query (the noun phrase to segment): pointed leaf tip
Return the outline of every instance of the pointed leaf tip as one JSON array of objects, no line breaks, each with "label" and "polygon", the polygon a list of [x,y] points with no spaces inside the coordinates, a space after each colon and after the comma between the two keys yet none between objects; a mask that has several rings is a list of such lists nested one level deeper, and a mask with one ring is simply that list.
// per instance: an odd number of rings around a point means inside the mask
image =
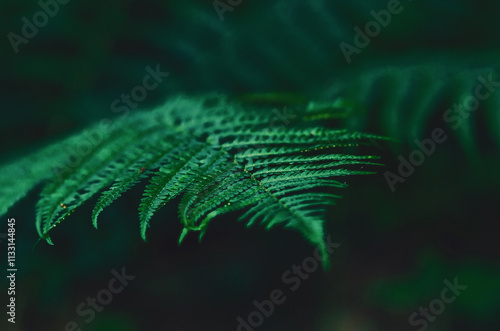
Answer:
[{"label": "pointed leaf tip", "polygon": [[201,230],[200,231],[199,237],[198,240],[200,244],[206,232],[206,227]]},{"label": "pointed leaf tip", "polygon": [[94,215],[92,219],[92,223],[95,229],[98,229],[97,215]]},{"label": "pointed leaf tip", "polygon": [[181,233],[179,238],[178,245],[180,245],[189,231],[187,228],[183,228],[182,232]]}]

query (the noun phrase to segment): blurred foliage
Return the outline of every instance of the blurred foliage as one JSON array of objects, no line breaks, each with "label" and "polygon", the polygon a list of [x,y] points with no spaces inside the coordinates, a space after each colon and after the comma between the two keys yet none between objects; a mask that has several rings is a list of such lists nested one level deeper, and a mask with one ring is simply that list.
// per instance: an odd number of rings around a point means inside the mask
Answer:
[{"label": "blurred foliage", "polygon": [[[211,1],[69,1],[16,55],[5,36],[10,32],[20,33],[23,16],[31,17],[40,7],[35,1],[7,0],[0,3],[0,26],[4,39],[0,46],[2,112],[0,149],[3,163],[63,137],[104,118],[117,118],[110,108],[113,101],[142,82],[146,66],[158,65],[172,74],[133,111],[152,108],[178,93],[222,92],[237,97],[259,93],[301,96],[282,100],[331,100],[339,95],[356,106],[357,112],[345,120],[345,125],[399,138],[401,143],[381,147],[389,171],[397,170],[399,153],[406,157],[416,147],[412,140],[426,138],[435,127],[443,127],[451,139],[436,147],[436,152],[391,194],[382,174],[356,180],[338,205],[330,211],[327,233],[342,245],[331,258],[332,272],[317,271],[295,292],[286,292],[288,298],[258,330],[417,330],[408,323],[409,315],[439,296],[444,280],[457,277],[469,288],[430,325],[427,330],[500,330],[498,291],[500,249],[497,238],[499,227],[499,93],[483,103],[461,130],[454,131],[443,123],[443,113],[472,89],[476,75],[492,72],[498,77],[500,3],[491,0],[421,1],[402,2],[404,8],[348,65],[338,45],[342,42],[353,43],[355,25],[362,28],[372,17],[369,11],[387,8],[388,1],[244,0],[220,21]],[[73,319],[85,330],[235,330],[238,316],[246,317],[254,308],[251,301],[267,299],[272,289],[284,287],[280,275],[312,253],[312,248],[293,232],[246,229],[229,217],[216,221],[201,246],[192,238],[179,247],[175,245],[180,228],[174,208],[161,211],[148,244],[141,242],[134,219],[141,187],[126,195],[123,202],[102,214],[106,220],[97,232],[88,221],[92,204],[85,206],[54,236],[55,246],[39,245],[33,250],[37,235],[33,225],[37,189],[7,214],[17,219],[18,322],[12,330],[57,330]],[[88,325],[75,312],[77,305],[98,292],[111,278],[110,270],[125,267],[137,278]],[[7,298],[2,289],[1,302]]]}]

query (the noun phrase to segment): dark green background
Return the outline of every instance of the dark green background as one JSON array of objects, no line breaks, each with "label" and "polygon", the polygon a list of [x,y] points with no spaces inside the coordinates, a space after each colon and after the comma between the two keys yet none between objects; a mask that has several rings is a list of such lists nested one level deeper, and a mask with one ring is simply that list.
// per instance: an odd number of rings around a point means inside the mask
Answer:
[{"label": "dark green background", "polygon": [[[84,330],[236,330],[238,315],[246,318],[253,309],[252,300],[266,300],[273,289],[284,289],[287,299],[258,330],[304,330],[325,331],[418,330],[407,322],[410,314],[439,296],[445,279],[457,279],[469,287],[429,326],[427,330],[500,330],[500,265],[498,187],[500,183],[497,132],[478,109],[474,123],[477,143],[468,145],[442,121],[442,113],[453,103],[452,92],[425,117],[420,136],[412,136],[407,129],[398,131],[399,144],[388,144],[375,151],[382,154],[388,170],[395,171],[399,153],[405,157],[414,149],[413,138],[424,138],[436,127],[444,127],[450,138],[392,194],[381,172],[375,176],[355,178],[336,207],[329,212],[325,229],[340,246],[331,258],[332,271],[317,270],[293,293],[280,279],[285,270],[311,256],[314,249],[296,233],[278,228],[268,232],[257,226],[246,230],[234,214],[214,221],[201,244],[191,235],[179,248],[176,241],[181,230],[174,202],[161,210],[153,219],[148,244],[140,240],[137,211],[142,186],[130,192],[102,214],[99,231],[93,229],[90,220],[91,202],[79,210],[53,233],[54,247],[42,243],[31,249],[37,238],[33,220],[39,187],[2,217],[16,217],[18,279],[16,327],[7,324],[5,314],[0,321],[0,330],[63,330],[67,321],[76,320]],[[140,104],[139,112],[159,105],[173,95],[219,92],[237,97],[245,93],[287,92],[321,100],[331,98],[339,84],[363,80],[367,72],[377,72],[390,65],[402,68],[427,65],[431,73],[446,65],[457,72],[499,67],[500,4],[495,1],[403,1],[404,9],[348,66],[338,46],[341,41],[353,43],[355,26],[363,27],[372,18],[369,11],[387,8],[387,1],[353,1],[243,0],[221,23],[211,1],[72,1],[60,7],[58,14],[15,54],[7,38],[8,32],[20,33],[23,15],[29,18],[41,8],[35,1],[7,0],[0,3],[0,30],[1,164],[103,119],[118,116],[110,110],[112,101],[142,82],[145,67],[158,65],[172,74]],[[124,268],[136,278],[88,325],[75,312],[77,305],[106,286],[111,276],[110,270]],[[390,120],[377,100],[392,90],[382,83],[365,106],[365,130],[390,135],[386,123]],[[3,306],[6,302],[7,281],[2,277],[0,297]],[[350,98],[356,99],[356,90],[351,90]],[[404,118],[405,108],[397,110]]]}]

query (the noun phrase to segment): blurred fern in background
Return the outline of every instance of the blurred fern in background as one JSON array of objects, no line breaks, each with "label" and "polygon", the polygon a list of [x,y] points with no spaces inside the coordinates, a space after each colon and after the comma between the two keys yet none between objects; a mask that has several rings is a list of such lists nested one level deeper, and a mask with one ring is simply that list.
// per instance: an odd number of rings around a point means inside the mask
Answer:
[{"label": "blurred fern in background", "polygon": [[[337,99],[352,109],[349,116],[335,119],[334,127],[398,139],[377,151],[390,172],[398,168],[400,155],[406,156],[417,147],[414,139],[427,139],[435,128],[443,128],[449,138],[392,194],[383,176],[351,177],[351,189],[344,191],[344,199],[326,215],[325,230],[343,245],[332,259],[334,273],[310,276],[315,279],[295,293],[261,328],[271,330],[398,330],[409,329],[408,316],[438,296],[443,279],[457,276],[470,288],[428,327],[443,330],[494,330],[500,327],[495,315],[500,303],[494,280],[500,276],[498,240],[499,199],[500,93],[494,93],[456,127],[444,118],[446,112],[475,93],[479,77],[500,81],[499,58],[500,3],[493,1],[401,1],[403,10],[347,64],[339,46],[341,42],[353,43],[355,26],[361,29],[374,18],[370,12],[386,9],[389,1],[297,1],[243,1],[220,19],[211,1],[152,1],[68,2],[16,55],[6,37],[1,45],[2,138],[0,144],[3,166],[28,154],[65,158],[66,153],[52,144],[105,118],[115,121],[120,116],[112,110],[112,102],[142,82],[145,67],[158,65],[171,74],[130,112],[140,117],[178,94],[197,95],[216,92],[242,104],[247,108],[307,107],[307,101],[314,100],[316,108],[328,112]],[[147,325],[165,325],[182,330],[235,329],[234,317],[249,311],[252,300],[269,294],[282,272],[302,259],[309,246],[277,230],[265,234],[232,227],[232,214],[221,217],[220,226],[213,224],[213,235],[204,238],[203,249],[188,238],[180,248],[174,244],[182,227],[174,222],[156,222],[147,245],[139,244],[136,219],[138,198],[147,187],[139,184],[99,216],[99,231],[92,231],[88,218],[97,199],[70,216],[75,220],[53,233],[54,249],[41,245],[30,251],[37,236],[33,226],[34,208],[40,193],[36,190],[9,212],[20,217],[20,246],[19,253],[26,263],[18,287],[31,290],[22,297],[26,309],[19,311],[20,329],[56,329],[75,316],[74,307],[100,283],[94,279],[117,260],[148,272],[138,275],[138,290],[130,289],[133,300],[115,301],[91,326],[97,330],[126,323],[132,331]],[[9,32],[20,33],[23,15],[30,18],[40,7],[33,1],[5,1],[0,4],[0,26],[4,36]],[[2,188],[15,201],[47,170],[26,165],[4,168],[7,174],[16,174],[16,186],[6,185]],[[177,219],[177,211],[164,207],[156,218]],[[186,307],[197,310],[197,320],[186,316]],[[152,303],[146,308],[136,308],[136,301]],[[186,267],[186,260],[196,259],[192,267]],[[8,206],[0,204],[0,212],[5,212]],[[35,172],[26,177],[26,168]]]}]

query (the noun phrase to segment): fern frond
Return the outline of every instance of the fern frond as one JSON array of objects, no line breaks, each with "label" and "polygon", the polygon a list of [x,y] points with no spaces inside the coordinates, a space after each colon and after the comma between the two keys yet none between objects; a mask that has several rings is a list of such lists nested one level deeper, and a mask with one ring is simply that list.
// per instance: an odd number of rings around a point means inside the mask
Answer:
[{"label": "fern frond", "polygon": [[169,164],[164,167],[159,169],[158,173],[152,178],[144,193],[139,209],[139,213],[141,224],[141,235],[145,241],[146,235],[145,235],[150,219],[157,210],[182,192],[203,173],[204,163],[208,162],[215,157],[208,145],[197,143],[193,146],[189,146],[176,161]]},{"label": "fern frond", "polygon": [[[480,110],[463,115],[456,111],[457,107],[468,108],[466,100],[476,96],[476,90],[481,86],[485,87],[483,81],[493,80],[495,87],[500,78],[500,72],[497,64],[482,67],[458,65],[454,67],[435,64],[415,65],[387,66],[362,72],[353,79],[342,79],[331,86],[331,96],[343,96],[361,105],[358,119],[349,119],[345,127],[357,130],[369,130],[375,127],[383,134],[413,145],[415,139],[423,139],[426,132],[441,126],[450,128],[459,143],[472,160],[477,159],[479,152],[483,147],[479,137],[483,134],[478,128],[486,129],[496,147],[500,147],[498,112],[498,91],[492,89],[485,92],[490,92],[485,100],[478,100]],[[443,116],[450,109],[454,109],[454,120]]]},{"label": "fern frond", "polygon": [[[86,155],[82,156],[74,168],[56,177],[41,171],[42,175],[27,186],[45,178],[53,178],[45,185],[37,205],[36,224],[39,235],[52,244],[48,233],[71,213],[98,192],[102,192],[92,212],[92,224],[97,228],[97,220],[102,211],[124,193],[142,180],[150,178],[139,205],[140,234],[145,241],[151,217],[169,201],[180,195],[179,218],[184,227],[179,242],[191,231],[199,231],[201,240],[212,218],[232,212],[245,211],[240,217],[249,226],[258,222],[269,228],[279,225],[299,231],[325,255],[323,227],[324,214],[339,196],[329,191],[347,186],[334,178],[346,176],[371,174],[370,167],[379,166],[376,156],[338,152],[343,150],[384,138],[374,135],[330,128],[318,125],[343,113],[336,102],[334,106],[298,104],[293,110],[295,114],[285,126],[275,129],[269,124],[276,120],[274,109],[246,107],[218,96],[196,98],[177,97],[153,111],[136,114],[101,132],[101,141]],[[84,140],[84,135],[78,135],[43,152],[58,162],[68,156],[55,153],[63,146],[74,148]],[[29,167],[27,160],[43,157],[43,153],[21,161],[24,168]]]},{"label": "fern frond", "polygon": [[152,173],[154,169],[169,161],[170,153],[173,153],[173,149],[171,143],[167,141],[158,140],[150,144],[136,148],[137,156],[138,157],[130,159],[128,164],[117,178],[110,188],[102,193],[92,213],[92,221],[95,228],[97,228],[97,220],[100,213],[108,206],[117,199],[124,193]]}]

